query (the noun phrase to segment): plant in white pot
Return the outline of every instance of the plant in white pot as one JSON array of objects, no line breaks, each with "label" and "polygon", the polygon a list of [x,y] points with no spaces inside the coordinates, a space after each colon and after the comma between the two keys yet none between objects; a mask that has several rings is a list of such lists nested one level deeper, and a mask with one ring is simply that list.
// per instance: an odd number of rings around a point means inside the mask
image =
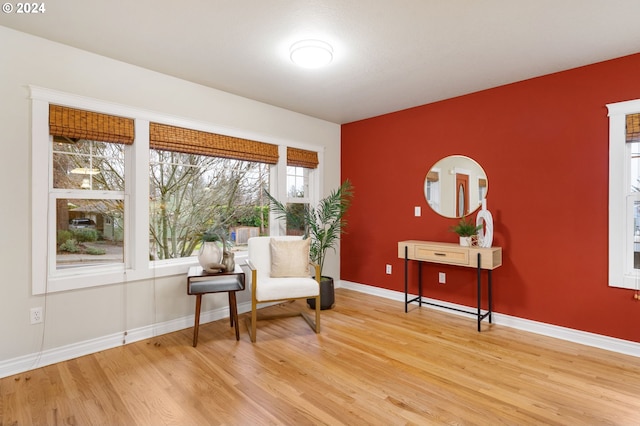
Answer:
[{"label": "plant in white pot", "polygon": [[233,271],[235,267],[234,254],[229,249],[228,232],[223,226],[214,226],[202,234],[201,241],[202,239],[201,247],[198,254],[198,261],[206,272],[213,273],[228,271]]},{"label": "plant in white pot", "polygon": [[[288,227],[305,229],[303,238],[311,238],[310,253],[311,260],[320,266],[321,280],[321,309],[328,309],[333,307],[335,299],[334,292],[333,278],[324,276],[323,271],[327,250],[331,248],[335,251],[336,245],[346,225],[345,216],[353,197],[353,188],[349,180],[345,180],[340,187],[331,192],[329,196],[321,199],[316,207],[305,204],[303,211],[295,211],[285,206],[266,191],[265,192],[270,201],[271,209],[275,212],[278,219],[285,219]],[[308,302],[311,308],[315,308],[315,299],[309,299]]]},{"label": "plant in white pot", "polygon": [[463,216],[458,223],[449,229],[459,235],[460,246],[473,246],[473,237],[478,235],[478,231],[482,228],[482,224],[478,225],[468,220]]}]

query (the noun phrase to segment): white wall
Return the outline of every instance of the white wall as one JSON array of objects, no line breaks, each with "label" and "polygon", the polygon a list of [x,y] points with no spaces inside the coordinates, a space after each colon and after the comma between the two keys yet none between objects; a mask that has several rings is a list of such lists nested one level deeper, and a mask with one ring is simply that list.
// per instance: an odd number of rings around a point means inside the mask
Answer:
[{"label": "white wall", "polygon": [[[271,139],[325,146],[324,195],[340,184],[340,125],[324,121],[198,85],[5,28],[0,26],[0,44],[2,51],[0,70],[0,134],[3,151],[0,161],[0,189],[2,196],[0,242],[0,364],[46,350],[77,344],[135,328],[140,328],[193,315],[194,299],[186,294],[185,278],[180,276],[52,294],[38,297],[31,296],[31,168],[30,105],[27,85],[34,85],[153,111],[255,133]],[[45,306],[45,324],[29,325],[29,308]],[[203,311],[226,303],[226,296],[219,298],[205,298]],[[328,275],[339,277],[338,256],[332,256],[326,271]]]}]

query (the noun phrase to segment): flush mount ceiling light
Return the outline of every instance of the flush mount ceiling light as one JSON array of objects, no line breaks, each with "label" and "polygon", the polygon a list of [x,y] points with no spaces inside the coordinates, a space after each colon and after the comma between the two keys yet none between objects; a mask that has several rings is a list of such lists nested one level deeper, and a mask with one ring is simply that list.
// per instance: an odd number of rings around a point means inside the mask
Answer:
[{"label": "flush mount ceiling light", "polygon": [[290,48],[290,57],[293,62],[301,67],[310,68],[318,68],[329,64],[333,58],[333,49],[328,43],[318,40],[304,40],[294,43]]},{"label": "flush mount ceiling light", "polygon": [[70,173],[76,174],[91,175],[95,175],[100,173],[100,170],[93,168],[91,169],[83,167],[79,167],[71,170]]}]

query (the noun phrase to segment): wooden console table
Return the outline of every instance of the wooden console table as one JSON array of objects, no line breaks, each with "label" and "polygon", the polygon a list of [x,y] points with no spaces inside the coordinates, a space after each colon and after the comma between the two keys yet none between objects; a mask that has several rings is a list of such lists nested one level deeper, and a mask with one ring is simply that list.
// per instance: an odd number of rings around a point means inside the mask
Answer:
[{"label": "wooden console table", "polygon": [[[477,330],[481,332],[481,321],[487,317],[490,324],[492,320],[492,270],[502,265],[502,248],[498,247],[485,248],[475,247],[466,247],[453,243],[448,243],[412,240],[398,242],[398,257],[405,259],[404,280],[405,302],[405,312],[408,312],[408,305],[413,302],[418,302],[419,306],[425,304],[471,314],[477,317]],[[477,269],[477,307],[475,311],[460,309],[423,300],[422,289],[422,266],[423,262],[459,266]],[[409,261],[418,261],[418,296],[409,300],[408,295],[408,269]],[[486,270],[488,277],[488,304],[487,309],[483,314],[481,306],[482,270]]]}]

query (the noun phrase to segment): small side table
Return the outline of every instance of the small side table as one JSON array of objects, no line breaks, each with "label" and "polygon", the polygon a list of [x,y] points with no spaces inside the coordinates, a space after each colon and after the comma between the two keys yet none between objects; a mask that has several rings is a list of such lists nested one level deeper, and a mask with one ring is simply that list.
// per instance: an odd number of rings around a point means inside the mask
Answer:
[{"label": "small side table", "polygon": [[238,316],[236,298],[236,291],[241,291],[245,289],[245,275],[239,265],[236,265],[235,270],[231,272],[222,272],[213,274],[205,272],[202,267],[198,266],[190,267],[188,272],[187,281],[187,294],[196,296],[195,319],[193,341],[193,347],[197,346],[200,317],[202,296],[208,293],[228,292],[230,315],[230,325],[235,328],[236,340],[239,340]]}]

